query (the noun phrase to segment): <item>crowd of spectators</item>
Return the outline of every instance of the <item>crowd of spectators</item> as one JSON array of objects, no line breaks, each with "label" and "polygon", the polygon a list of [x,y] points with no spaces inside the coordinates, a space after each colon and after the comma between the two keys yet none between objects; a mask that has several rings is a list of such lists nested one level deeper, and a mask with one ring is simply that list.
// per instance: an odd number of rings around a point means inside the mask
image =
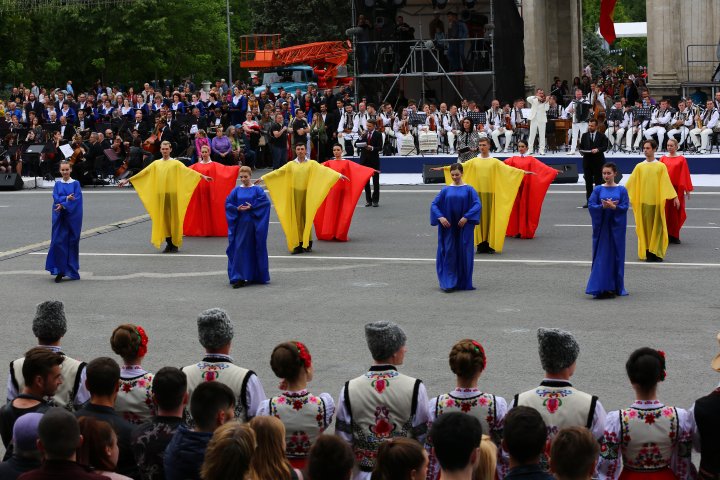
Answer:
[{"label": "crowd of spectators", "polygon": [[[206,352],[201,361],[183,368],[165,367],[152,374],[140,366],[148,350],[149,337],[142,327],[125,323],[113,332],[110,344],[123,364],[110,357],[98,357],[86,364],[64,354],[60,343],[68,328],[62,302],[49,301],[39,304],[31,326],[39,344],[9,365],[8,402],[0,411],[0,433],[7,452],[0,466],[0,479],[30,479],[275,480],[303,479],[320,480],[434,480],[549,479],[634,478],[633,473],[655,478],[695,479],[696,471],[690,459],[691,444],[701,451],[701,478],[717,478],[717,430],[719,389],[696,402],[690,411],[663,405],[656,398],[657,384],[665,378],[665,353],[648,348],[635,350],[625,367],[637,399],[631,408],[606,414],[597,398],[575,389],[570,383],[580,349],[571,333],[553,329],[538,329],[540,361],[546,376],[540,386],[516,396],[511,404],[499,397],[476,389],[487,360],[481,343],[468,339],[459,341],[449,354],[449,365],[457,380],[457,389],[429,400],[422,382],[397,372],[404,359],[406,336],[399,326],[391,322],[375,322],[365,326],[366,341],[374,363],[367,373],[344,384],[336,408],[329,394],[313,395],[306,391],[314,372],[310,351],[299,341],[281,343],[273,349],[270,363],[283,393],[267,398],[257,374],[234,364],[230,354],[234,328],[225,311],[210,308],[198,316],[198,337]],[[362,409],[371,404],[374,417],[365,428]],[[336,435],[325,432],[335,416]],[[713,368],[720,372],[720,354],[713,360]],[[411,412],[405,425],[402,411]]]}]

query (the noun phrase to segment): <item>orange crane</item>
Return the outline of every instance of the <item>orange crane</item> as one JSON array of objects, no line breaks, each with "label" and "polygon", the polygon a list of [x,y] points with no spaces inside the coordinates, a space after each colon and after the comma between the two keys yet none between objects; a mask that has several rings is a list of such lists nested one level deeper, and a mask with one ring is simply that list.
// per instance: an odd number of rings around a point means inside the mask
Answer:
[{"label": "orange crane", "polygon": [[258,70],[277,68],[294,65],[307,65],[311,66],[318,79],[318,87],[322,89],[335,87],[339,84],[346,85],[352,83],[352,78],[348,77],[337,78],[338,68],[345,65],[348,59],[348,54],[353,50],[349,41],[336,41],[318,42],[288,47],[280,48],[280,34],[257,34],[240,36],[240,66],[245,69]]}]

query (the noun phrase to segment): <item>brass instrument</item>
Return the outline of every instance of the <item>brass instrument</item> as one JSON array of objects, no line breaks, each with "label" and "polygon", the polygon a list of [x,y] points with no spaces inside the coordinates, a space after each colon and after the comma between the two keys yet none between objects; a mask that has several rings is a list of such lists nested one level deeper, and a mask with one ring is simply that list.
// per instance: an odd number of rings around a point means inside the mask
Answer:
[{"label": "brass instrument", "polygon": [[678,112],[678,117],[677,121],[673,124],[672,128],[674,129],[678,129],[682,127],[687,119],[687,113],[685,112]]}]

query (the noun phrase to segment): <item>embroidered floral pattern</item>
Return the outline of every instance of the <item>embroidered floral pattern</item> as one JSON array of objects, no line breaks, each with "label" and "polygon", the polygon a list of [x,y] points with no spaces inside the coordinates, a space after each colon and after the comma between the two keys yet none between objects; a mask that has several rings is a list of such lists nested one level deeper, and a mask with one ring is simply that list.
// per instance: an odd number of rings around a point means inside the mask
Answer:
[{"label": "embroidered floral pattern", "polygon": [[[663,406],[661,402],[653,401],[635,402],[635,405],[650,406],[656,406],[656,408],[632,408],[621,410],[620,415],[622,435],[620,443],[623,453],[623,461],[630,468],[638,470],[654,470],[667,467],[670,463],[673,447],[677,444],[678,427],[677,409]],[[643,441],[639,444],[633,444],[641,438],[645,440],[648,438],[647,428],[652,428],[652,432],[666,435],[664,441],[659,435],[655,441]]]},{"label": "embroidered floral pattern", "polygon": [[[415,433],[412,424],[412,420],[408,419],[403,425],[392,424],[392,430],[387,437],[380,438],[375,435],[373,430],[378,431],[378,421],[383,415],[382,411],[379,417],[376,408],[376,424],[370,425],[366,431],[359,425],[353,421],[351,426],[353,437],[353,448],[358,465],[365,469],[372,469],[374,466],[378,448],[381,443],[395,437],[411,437],[411,432]],[[384,427],[380,426],[379,430],[383,433]],[[389,411],[388,416],[385,421],[389,422]],[[386,407],[377,407],[381,409]]]},{"label": "embroidered floral pattern", "polygon": [[196,365],[202,371],[201,376],[203,380],[209,382],[213,381],[217,381],[220,376],[221,371],[226,369],[230,365],[223,363],[215,363],[201,362]]},{"label": "embroidered floral pattern", "polygon": [[118,410],[128,422],[135,424],[139,424],[149,419],[155,412],[155,408],[152,399],[152,385],[153,375],[147,372],[144,376],[126,379],[120,378]]},{"label": "embroidered floral pattern", "polygon": [[304,390],[299,392],[285,392],[281,395],[269,399],[269,415],[274,416],[282,421],[287,421],[286,425],[298,426],[296,415],[300,415],[300,425],[307,430],[287,430],[286,435],[286,451],[289,458],[303,458],[307,456],[315,437],[326,430],[325,420],[326,416],[325,404],[321,398]]},{"label": "embroidered floral pattern", "polygon": [[371,381],[371,385],[377,393],[381,394],[385,392],[390,385],[390,380],[400,374],[396,371],[392,370],[390,371],[385,371],[379,372],[371,371],[366,373],[366,375]]},{"label": "embroidered floral pattern", "polygon": [[311,447],[311,443],[310,438],[306,432],[302,431],[295,431],[286,437],[286,454],[290,457],[306,457]]},{"label": "embroidered floral pattern", "polygon": [[543,398],[543,405],[550,414],[555,414],[562,407],[564,398],[572,394],[572,390],[567,389],[557,390],[548,390],[541,388],[539,388],[534,391],[539,397]]}]

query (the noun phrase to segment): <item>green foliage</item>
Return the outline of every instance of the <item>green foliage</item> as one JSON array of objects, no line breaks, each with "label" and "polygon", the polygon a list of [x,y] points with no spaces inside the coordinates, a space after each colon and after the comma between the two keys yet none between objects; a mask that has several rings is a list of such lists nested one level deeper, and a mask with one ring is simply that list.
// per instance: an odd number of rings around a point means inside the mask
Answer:
[{"label": "green foliage", "polygon": [[14,84],[16,79],[20,78],[22,74],[24,69],[24,65],[20,62],[16,62],[12,60],[8,60],[6,64],[5,72],[7,76],[11,78]]},{"label": "green foliage", "polygon": [[585,30],[583,33],[583,57],[585,65],[590,64],[593,75],[594,76],[604,68],[608,63],[608,53],[603,49],[601,38],[591,31]]},{"label": "green foliage", "polygon": [[255,33],[277,33],[282,34],[282,46],[288,46],[326,40],[339,40],[345,38],[345,30],[350,27],[351,20],[350,3],[346,1],[324,0],[264,0],[253,5],[252,21],[255,26]]},{"label": "green foliage", "polygon": [[[637,72],[639,66],[647,66],[647,38],[622,38],[615,41],[610,47],[614,50],[623,50],[618,54],[606,55],[603,65],[623,66],[626,72]],[[585,63],[593,64],[593,72],[598,72],[595,62],[604,57],[595,49],[596,45],[589,38],[588,34],[597,37],[596,33],[599,22],[601,0],[583,0],[582,11],[583,15],[584,49]],[[645,22],[647,17],[646,12],[646,2],[631,0],[617,0],[614,12],[614,22]],[[588,51],[591,51],[591,58],[588,57]],[[603,45],[601,39],[597,46]],[[588,42],[592,42],[592,47]]]}]

